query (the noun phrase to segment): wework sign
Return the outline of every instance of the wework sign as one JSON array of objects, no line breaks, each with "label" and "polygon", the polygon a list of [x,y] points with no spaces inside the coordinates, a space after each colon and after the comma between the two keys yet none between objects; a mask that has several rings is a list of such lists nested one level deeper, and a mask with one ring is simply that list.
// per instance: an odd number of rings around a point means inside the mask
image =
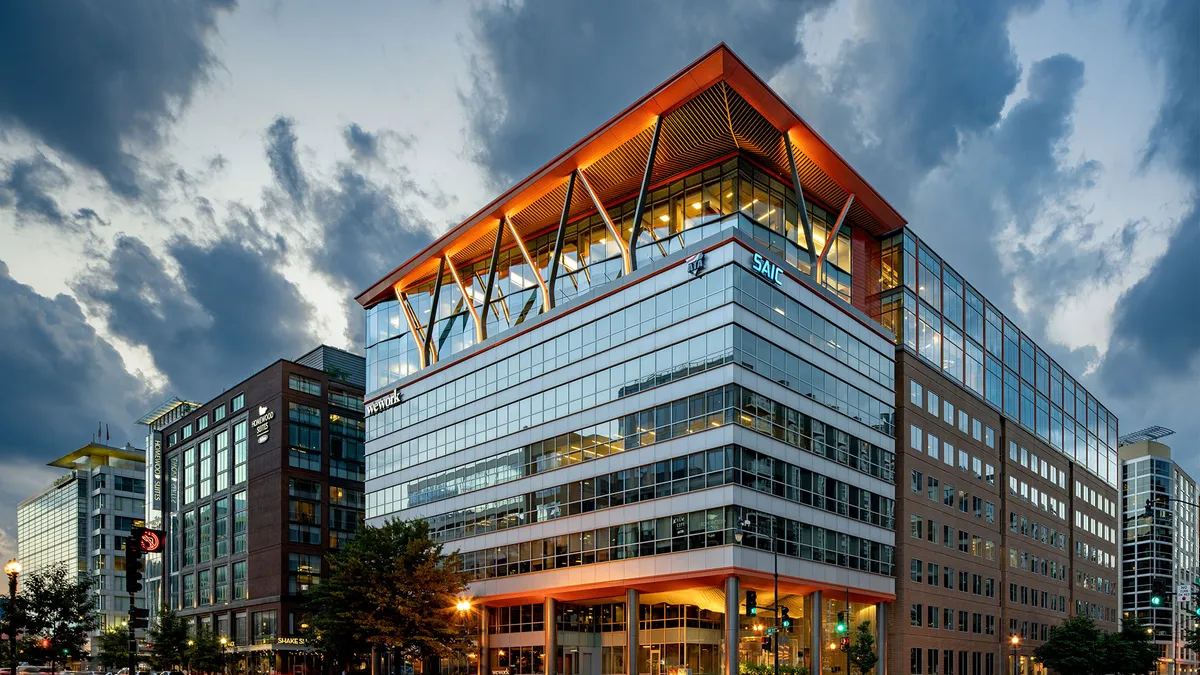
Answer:
[{"label": "wework sign", "polygon": [[367,417],[372,416],[397,406],[404,402],[399,387],[388,393],[365,404],[364,410]]}]

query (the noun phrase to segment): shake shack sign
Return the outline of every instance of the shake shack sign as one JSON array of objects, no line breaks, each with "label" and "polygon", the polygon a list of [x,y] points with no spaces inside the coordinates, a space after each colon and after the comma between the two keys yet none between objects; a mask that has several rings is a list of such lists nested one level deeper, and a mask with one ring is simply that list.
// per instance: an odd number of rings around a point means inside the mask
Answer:
[{"label": "shake shack sign", "polygon": [[369,417],[377,414],[397,406],[404,402],[399,387],[388,393],[365,404],[365,415]]},{"label": "shake shack sign", "polygon": [[254,428],[254,432],[257,436],[258,443],[264,443],[268,440],[269,425],[275,416],[275,412],[262,405],[258,406],[258,416],[252,420],[251,424]]}]

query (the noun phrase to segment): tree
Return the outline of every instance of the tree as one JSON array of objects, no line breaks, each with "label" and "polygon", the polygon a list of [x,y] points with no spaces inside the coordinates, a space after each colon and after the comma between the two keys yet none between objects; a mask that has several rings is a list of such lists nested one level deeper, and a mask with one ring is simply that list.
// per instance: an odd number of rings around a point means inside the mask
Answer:
[{"label": "tree", "polygon": [[223,671],[223,649],[215,632],[203,624],[198,624],[192,637],[189,641],[186,651],[186,661],[191,672],[208,673],[215,673]]},{"label": "tree", "polygon": [[1093,620],[1085,616],[1073,616],[1057,626],[1052,627],[1046,641],[1034,649],[1033,656],[1036,661],[1047,668],[1063,675],[1094,675],[1108,671],[1102,668],[1101,634]]},{"label": "tree", "polygon": [[1195,625],[1185,633],[1185,642],[1187,647],[1193,651],[1200,652],[1200,625]]},{"label": "tree", "polygon": [[185,663],[189,630],[187,622],[168,607],[164,607],[157,615],[154,625],[150,627],[148,637],[151,665],[158,670],[177,669]]},{"label": "tree", "polygon": [[25,635],[37,643],[29,646],[30,650],[37,652],[53,671],[57,665],[86,657],[87,632],[96,625],[94,597],[91,592],[93,580],[68,571],[65,564],[58,564],[33,573],[28,576],[20,593]]},{"label": "tree", "polygon": [[342,550],[328,556],[328,572],[321,582],[308,592],[308,606],[312,614],[314,646],[330,649],[330,644],[342,641],[352,650],[374,647],[395,648],[398,662],[462,653],[471,645],[467,628],[455,608],[455,602],[466,590],[465,576],[460,570],[457,556],[443,554],[443,547],[429,538],[429,524],[422,520],[392,520],[380,527],[364,526]]},{"label": "tree", "polygon": [[854,665],[861,675],[865,675],[876,666],[878,659],[874,646],[875,639],[870,630],[870,621],[863,621],[858,627],[852,639],[847,653],[848,663]]},{"label": "tree", "polygon": [[128,666],[130,633],[127,624],[119,627],[110,629],[102,632],[98,638],[99,661],[102,665],[110,670],[115,671]]},{"label": "tree", "polygon": [[1102,639],[1103,664],[1106,672],[1118,675],[1141,675],[1156,670],[1159,656],[1159,650],[1145,624],[1135,615],[1123,620],[1120,632],[1105,634]]}]

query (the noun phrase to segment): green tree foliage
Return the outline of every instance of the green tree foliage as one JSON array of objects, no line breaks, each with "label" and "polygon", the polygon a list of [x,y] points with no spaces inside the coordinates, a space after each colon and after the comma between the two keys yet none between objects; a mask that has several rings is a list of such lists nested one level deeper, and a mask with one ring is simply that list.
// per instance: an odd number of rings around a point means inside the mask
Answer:
[{"label": "green tree foliage", "polygon": [[870,629],[870,621],[863,621],[857,628],[851,640],[848,653],[848,662],[858,669],[860,675],[866,675],[876,666],[878,659],[875,649],[875,639]]},{"label": "green tree foliage", "polygon": [[1200,625],[1196,625],[1189,630],[1185,632],[1185,642],[1188,648],[1194,651],[1200,652]]},{"label": "green tree foliage", "polygon": [[1145,624],[1135,615],[1122,621],[1120,632],[1106,634],[1103,640],[1104,661],[1107,667],[1107,672],[1119,675],[1141,675],[1156,670],[1159,650]]},{"label": "green tree foliage", "polygon": [[1121,631],[1114,633],[1107,633],[1100,630],[1091,618],[1076,616],[1051,629],[1048,640],[1034,650],[1034,659],[1049,669],[1063,675],[1143,675],[1156,669],[1158,651],[1144,625],[1135,616],[1123,621]]},{"label": "green tree foliage", "polygon": [[185,659],[191,672],[196,673],[218,673],[223,671],[223,662],[224,656],[223,649],[215,632],[203,624],[198,624],[186,648]]},{"label": "green tree foliage", "polygon": [[91,592],[92,580],[86,577],[81,579],[77,573],[68,571],[66,565],[61,564],[27,575],[20,593],[21,619],[27,639],[31,641],[27,649],[41,658],[42,662],[52,667],[85,657],[86,633],[96,625],[94,597]]},{"label": "green tree foliage", "polygon": [[98,644],[93,646],[99,650],[98,656],[100,664],[113,672],[128,666],[130,633],[127,624],[119,627],[110,629],[102,632],[99,637]]},{"label": "green tree foliage", "polygon": [[155,670],[180,669],[185,663],[189,637],[189,628],[187,622],[168,607],[164,607],[156,616],[154,624],[150,627],[147,641],[150,649],[150,661]]},{"label": "green tree foliage", "polygon": [[340,551],[328,557],[328,574],[308,594],[307,604],[312,616],[312,645],[344,664],[347,654],[369,650],[371,646],[394,648],[397,661],[416,660],[429,656],[447,656],[464,651],[470,646],[469,630],[455,608],[455,602],[466,590],[465,575],[460,571],[458,557],[444,555],[442,546],[430,539],[428,524],[420,520],[406,521],[392,520],[379,527],[366,526]]}]

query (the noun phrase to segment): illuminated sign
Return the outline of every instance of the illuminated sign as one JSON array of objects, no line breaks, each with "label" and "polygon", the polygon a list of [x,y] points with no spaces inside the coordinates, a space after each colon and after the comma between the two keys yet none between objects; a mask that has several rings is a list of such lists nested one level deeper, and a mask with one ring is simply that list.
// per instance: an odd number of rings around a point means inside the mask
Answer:
[{"label": "illuminated sign", "polygon": [[782,286],[781,273],[781,268],[763,257],[762,255],[756,253],[753,257],[753,271],[772,281],[777,285]]},{"label": "illuminated sign", "polygon": [[275,639],[275,644],[298,645],[302,645],[306,644],[304,638],[292,637],[279,637]]},{"label": "illuminated sign", "polygon": [[704,268],[705,258],[705,252],[699,252],[687,258],[687,269],[688,273],[694,276],[699,277]]},{"label": "illuminated sign", "polygon": [[140,547],[143,552],[161,552],[163,549],[163,532],[158,530],[144,529],[139,532]]},{"label": "illuminated sign", "polygon": [[161,432],[152,432],[153,440],[151,459],[152,465],[151,469],[152,475],[152,509],[162,509],[162,461],[163,463]]},{"label": "illuminated sign", "polygon": [[399,387],[390,392],[365,404],[365,416],[372,416],[404,403]]},{"label": "illuminated sign", "polygon": [[260,405],[258,409],[259,416],[254,419],[251,424],[255,429],[255,433],[258,437],[258,443],[264,443],[267,441],[269,429],[269,422],[274,419],[275,413],[264,406]]}]

